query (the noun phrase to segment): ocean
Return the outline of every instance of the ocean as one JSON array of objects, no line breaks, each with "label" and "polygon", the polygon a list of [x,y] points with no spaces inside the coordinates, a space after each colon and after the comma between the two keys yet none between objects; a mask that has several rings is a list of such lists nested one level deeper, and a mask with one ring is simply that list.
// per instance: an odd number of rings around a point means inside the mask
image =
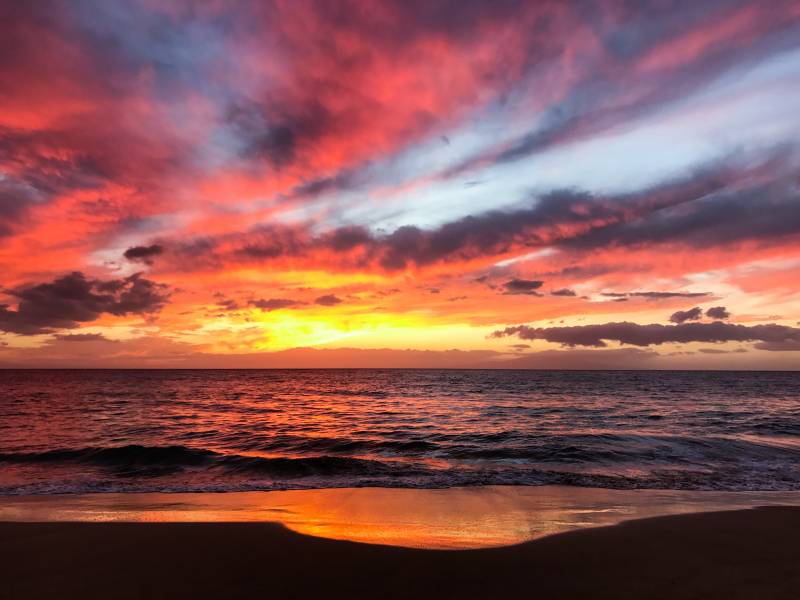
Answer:
[{"label": "ocean", "polygon": [[0,370],[0,495],[106,492],[212,492],[354,487],[440,488],[483,485],[558,485],[621,489],[702,490],[800,490],[800,372],[526,371],[472,370]]}]

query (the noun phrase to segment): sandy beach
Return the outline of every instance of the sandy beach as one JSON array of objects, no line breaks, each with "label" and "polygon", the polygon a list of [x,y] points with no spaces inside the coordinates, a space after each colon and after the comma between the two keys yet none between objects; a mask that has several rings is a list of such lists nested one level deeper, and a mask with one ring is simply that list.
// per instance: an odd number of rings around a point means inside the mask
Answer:
[{"label": "sandy beach", "polygon": [[11,600],[47,598],[272,598],[347,598],[364,597],[401,598],[612,598],[795,599],[800,588],[800,548],[795,537],[800,529],[800,507],[767,507],[756,509],[659,517],[558,534],[509,547],[450,551],[413,549],[318,538],[293,532],[276,523],[0,523],[0,562],[3,574],[0,598]]}]

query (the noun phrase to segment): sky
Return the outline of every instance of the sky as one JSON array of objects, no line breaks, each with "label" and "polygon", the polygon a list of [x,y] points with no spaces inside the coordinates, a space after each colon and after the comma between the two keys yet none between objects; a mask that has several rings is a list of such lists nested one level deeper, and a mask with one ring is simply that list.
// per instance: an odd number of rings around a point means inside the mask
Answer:
[{"label": "sky", "polygon": [[800,1],[672,0],[525,1],[431,0],[419,1],[185,0],[46,0],[0,3],[0,367],[408,367],[800,369]]}]

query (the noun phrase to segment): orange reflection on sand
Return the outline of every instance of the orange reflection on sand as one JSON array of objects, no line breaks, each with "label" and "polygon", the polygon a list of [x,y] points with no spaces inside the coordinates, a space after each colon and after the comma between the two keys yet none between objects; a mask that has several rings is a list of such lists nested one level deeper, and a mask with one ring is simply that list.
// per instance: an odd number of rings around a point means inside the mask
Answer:
[{"label": "orange reflection on sand", "polygon": [[278,522],[299,533],[328,538],[415,548],[460,549],[510,545],[582,527],[614,524],[624,520],[671,514],[732,509],[766,505],[800,505],[800,492],[703,492],[656,490],[613,490],[550,486],[535,487],[490,486],[438,490],[366,488],[227,493],[187,493],[99,494],[0,498],[0,521],[116,521],[139,522]]}]

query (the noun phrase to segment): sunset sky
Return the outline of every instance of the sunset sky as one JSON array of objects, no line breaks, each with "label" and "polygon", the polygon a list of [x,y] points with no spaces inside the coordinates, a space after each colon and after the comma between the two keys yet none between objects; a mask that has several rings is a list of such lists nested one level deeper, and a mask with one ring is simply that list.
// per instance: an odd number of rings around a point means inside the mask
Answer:
[{"label": "sunset sky", "polygon": [[0,366],[240,367],[367,366],[595,368],[800,368],[800,1],[597,1],[215,1],[44,1],[0,3]]}]

